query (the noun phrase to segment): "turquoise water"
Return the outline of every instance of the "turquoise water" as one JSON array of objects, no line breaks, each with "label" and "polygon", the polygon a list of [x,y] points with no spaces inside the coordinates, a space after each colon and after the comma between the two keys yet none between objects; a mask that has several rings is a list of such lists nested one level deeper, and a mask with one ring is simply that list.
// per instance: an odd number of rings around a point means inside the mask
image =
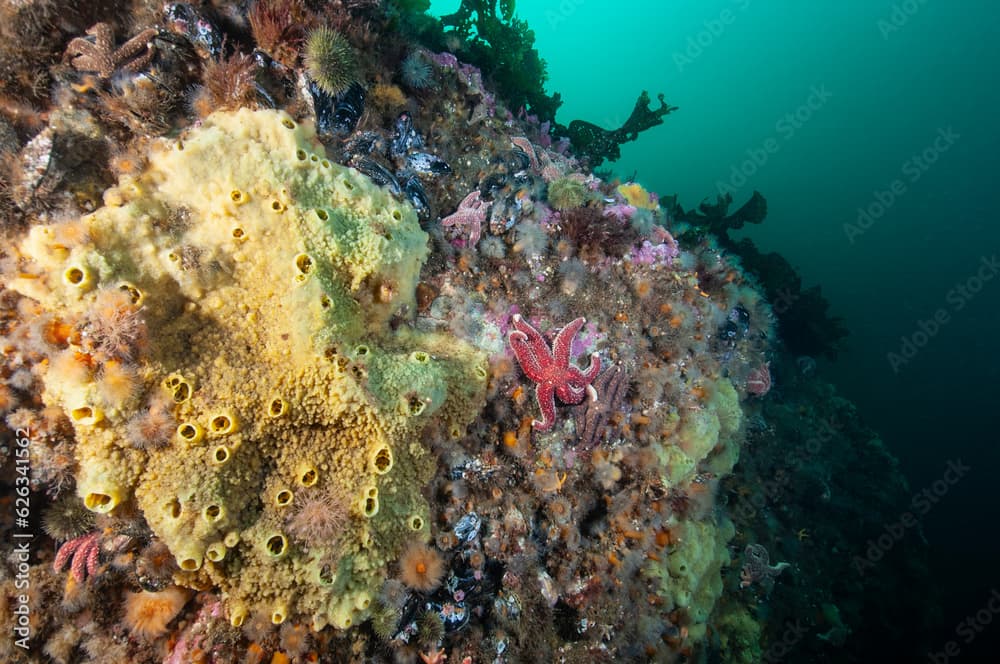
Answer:
[{"label": "turquoise water", "polygon": [[[764,224],[746,231],[762,249],[778,251],[797,267],[807,284],[818,284],[853,333],[837,363],[820,368],[853,400],[901,460],[915,494],[941,477],[949,459],[962,458],[973,470],[926,515],[926,534],[938,558],[938,576],[969,570],[962,583],[949,584],[948,625],[980,607],[997,581],[994,534],[961,523],[990,524],[999,516],[996,497],[981,484],[991,482],[998,461],[996,423],[1000,287],[994,257],[1000,250],[994,199],[999,144],[994,118],[1000,103],[996,67],[1000,59],[997,4],[979,0],[956,3],[937,0],[820,2],[727,0],[673,2],[569,0],[550,2],[520,0],[516,12],[535,29],[538,48],[550,71],[549,90],[563,94],[560,123],[581,117],[610,128],[625,120],[639,91],[662,92],[680,110],[624,148],[614,172],[627,177],[635,171],[639,181],[662,194],[677,193],[686,208],[721,190],[731,190],[738,205],[756,188],[768,198],[770,214]],[[459,2],[433,2],[433,11],[448,14]]]}]

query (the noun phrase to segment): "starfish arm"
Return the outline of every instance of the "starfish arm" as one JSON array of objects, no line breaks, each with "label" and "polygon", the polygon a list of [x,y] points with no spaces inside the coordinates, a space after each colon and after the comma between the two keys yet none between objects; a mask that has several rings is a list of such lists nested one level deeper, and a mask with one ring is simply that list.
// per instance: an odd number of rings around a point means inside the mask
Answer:
[{"label": "starfish arm", "polygon": [[539,357],[534,346],[530,342],[522,332],[516,330],[509,333],[508,338],[508,343],[514,351],[517,359],[523,371],[532,381],[537,382],[543,380],[545,358]]},{"label": "starfish arm", "polygon": [[444,218],[441,222],[442,227],[464,226],[468,223],[467,219],[457,212]]},{"label": "starfish arm", "polygon": [[82,538],[76,538],[66,542],[60,546],[53,563],[53,568],[55,572],[60,572],[73,557],[75,551],[82,545]]},{"label": "starfish arm", "polygon": [[99,61],[99,50],[93,43],[83,38],[75,38],[69,43],[66,53],[66,57],[72,66],[78,70],[83,71],[96,71],[101,68]]},{"label": "starfish arm", "polygon": [[590,383],[596,378],[600,371],[602,364],[598,353],[593,353],[591,356],[591,362],[587,369],[581,372],[583,378],[588,385]]},{"label": "starfish arm", "polygon": [[555,338],[553,345],[553,355],[556,365],[560,367],[564,367],[568,366],[570,358],[573,339],[585,323],[585,319],[581,317],[574,320],[562,328]]},{"label": "starfish arm", "polygon": [[83,582],[86,577],[86,564],[87,556],[83,553],[87,550],[82,546],[74,556],[70,571],[71,571],[72,577],[78,582]]},{"label": "starfish arm", "polygon": [[[553,356],[547,342],[537,330],[523,319],[519,314],[514,314],[512,320],[515,330],[508,335],[513,348],[513,339],[517,339],[520,346],[520,350],[515,346],[515,350],[525,372],[533,381],[538,382],[544,380],[546,371],[553,365]],[[525,360],[528,360],[528,366],[525,365]]]},{"label": "starfish arm", "polygon": [[571,386],[575,391],[582,391],[594,382],[600,370],[600,360],[596,353],[591,357],[591,363],[586,372],[573,365],[568,366],[563,375],[563,381]]},{"label": "starfish arm", "polygon": [[87,56],[92,66],[87,68],[97,72],[103,78],[108,78],[113,74],[114,70],[112,59],[112,54],[114,46],[114,35],[110,26],[105,23],[98,23],[90,28],[86,33],[95,37],[95,46]]},{"label": "starfish arm", "polygon": [[475,189],[464,198],[459,205],[460,209],[464,209],[477,211],[482,207],[483,203],[481,200],[481,193],[479,189]]},{"label": "starfish arm", "polygon": [[122,62],[143,52],[143,57],[151,56],[152,50],[150,43],[158,34],[158,30],[154,28],[147,28],[127,41],[115,51],[115,61]]},{"label": "starfish arm", "polygon": [[71,573],[74,579],[78,582],[83,582],[87,576],[87,571],[91,566],[90,559],[94,559],[93,567],[96,570],[97,557],[99,553],[99,547],[95,545],[94,539],[92,535],[88,535],[74,553],[71,568]]},{"label": "starfish arm", "polygon": [[511,321],[515,329],[525,335],[526,339],[534,346],[542,346],[548,350],[548,344],[539,332],[519,314],[515,313],[512,317]]},{"label": "starfish arm", "polygon": [[86,571],[90,576],[94,576],[97,574],[99,563],[100,546],[96,541],[91,547],[86,560]]},{"label": "starfish arm", "polygon": [[94,45],[96,46],[95,51],[110,53],[114,47],[113,31],[109,25],[105,23],[97,23],[86,30],[86,34],[95,37]]},{"label": "starfish arm", "polygon": [[552,385],[543,382],[536,385],[536,399],[542,415],[542,420],[533,420],[532,425],[537,431],[546,431],[552,428],[555,422],[555,412],[554,389]]},{"label": "starfish arm", "polygon": [[66,49],[66,57],[72,60],[92,55],[97,50],[94,44],[83,38],[78,37],[71,40]]}]

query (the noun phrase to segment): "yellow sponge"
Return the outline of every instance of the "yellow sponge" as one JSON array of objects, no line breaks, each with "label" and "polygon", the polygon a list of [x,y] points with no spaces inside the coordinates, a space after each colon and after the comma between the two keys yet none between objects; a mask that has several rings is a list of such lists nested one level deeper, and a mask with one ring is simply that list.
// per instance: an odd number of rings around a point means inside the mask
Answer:
[{"label": "yellow sponge", "polygon": [[[105,206],[83,218],[77,242],[69,244],[47,227],[35,227],[20,249],[35,262],[36,277],[13,285],[65,318],[86,320],[102,293],[117,289],[127,293],[144,318],[145,332],[136,357],[128,359],[137,381],[136,395],[117,408],[101,410],[86,372],[61,370],[68,362],[49,362],[45,397],[70,413],[77,433],[78,490],[90,510],[107,513],[133,500],[157,536],[171,549],[181,571],[178,581],[193,588],[218,587],[227,599],[234,624],[261,610],[278,623],[287,620],[345,627],[363,620],[391,562],[415,527],[431,521],[421,490],[434,468],[420,435],[435,418],[439,429],[459,435],[485,402],[485,359],[478,351],[446,335],[391,330],[389,319],[414,309],[414,290],[428,247],[414,211],[356,171],[328,161],[312,127],[279,111],[216,113],[179,138],[154,144],[146,171],[106,192]],[[130,424],[155,402],[169,407],[177,428],[166,445],[133,446]],[[88,355],[85,334],[71,352]],[[335,515],[339,528],[315,522]]]}]

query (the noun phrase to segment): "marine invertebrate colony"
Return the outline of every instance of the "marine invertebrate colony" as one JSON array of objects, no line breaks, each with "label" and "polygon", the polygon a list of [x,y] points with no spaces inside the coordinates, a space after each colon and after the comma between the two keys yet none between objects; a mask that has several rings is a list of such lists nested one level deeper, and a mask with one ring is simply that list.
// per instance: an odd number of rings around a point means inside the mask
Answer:
[{"label": "marine invertebrate colony", "polygon": [[[133,361],[137,356],[146,339],[146,326],[138,307],[125,290],[119,289],[102,289],[98,293],[88,314],[83,333],[84,343],[95,353],[102,357],[126,361]],[[71,266],[68,277],[71,282],[75,279],[73,270],[78,269]]]},{"label": "marine invertebrate colony", "polygon": [[[742,466],[759,462],[768,429],[800,417],[773,417],[775,407],[794,406],[791,382],[781,400],[749,398],[769,384],[766,357],[780,365],[769,307],[715,242],[673,241],[676,206],[634,182],[622,186],[588,169],[674,109],[650,109],[645,94],[622,130],[557,125],[540,83],[541,64],[511,0],[464,0],[458,14],[439,20],[421,15],[428,1],[219,0],[209,3],[135,3],[127,20],[109,16],[104,2],[52,24],[51,55],[70,42],[69,62],[8,68],[35,85],[36,120],[0,120],[0,144],[16,152],[15,196],[0,185],[0,207],[24,213],[2,254],[0,405],[9,428],[30,430],[32,501],[59,500],[41,513],[57,556],[30,565],[34,651],[58,661],[347,661],[593,661],[760,660],[752,651],[761,633],[732,555],[750,541],[770,541],[783,559],[829,538],[825,528],[804,542],[780,533],[789,519],[755,521],[726,508],[744,436],[755,435]],[[753,222],[766,210],[757,196],[735,216],[709,205],[698,228]],[[110,26],[128,24],[147,37],[117,53]],[[1,640],[0,661],[28,662]],[[29,12],[52,2],[6,3]],[[19,50],[0,39],[3,63]]]},{"label": "marine invertebrate colony", "polygon": [[323,546],[337,540],[347,526],[350,515],[349,502],[344,496],[302,491],[298,497],[286,522],[286,529],[294,538],[309,546]]}]

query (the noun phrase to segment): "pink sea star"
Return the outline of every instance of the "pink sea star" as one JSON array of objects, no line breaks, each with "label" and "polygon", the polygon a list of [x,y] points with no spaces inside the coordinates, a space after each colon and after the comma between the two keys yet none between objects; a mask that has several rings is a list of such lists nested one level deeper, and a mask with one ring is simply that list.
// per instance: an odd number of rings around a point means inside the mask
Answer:
[{"label": "pink sea star", "polygon": [[156,28],[147,28],[116,49],[114,47],[114,37],[112,27],[105,23],[97,23],[86,31],[94,40],[79,37],[72,40],[68,45],[65,56],[77,70],[87,72],[97,72],[100,78],[111,78],[118,69],[134,73],[140,71],[148,66],[155,55],[153,41],[159,34]]},{"label": "pink sea star", "polygon": [[480,190],[474,190],[462,200],[456,212],[442,219],[442,226],[465,226],[468,230],[470,247],[474,247],[479,241],[481,234],[481,227],[486,218],[488,203],[480,199]]},{"label": "pink sea star", "polygon": [[521,318],[519,314],[514,314],[512,321],[514,328],[508,335],[508,342],[513,350],[522,369],[529,378],[536,383],[536,399],[542,414],[542,421],[533,420],[532,425],[537,431],[546,431],[555,424],[555,395],[565,404],[579,404],[587,393],[596,401],[597,395],[592,383],[600,371],[601,362],[597,353],[592,354],[590,366],[584,371],[570,364],[571,345],[574,338],[585,323],[585,318],[578,318],[563,327],[554,339],[551,350],[547,342],[537,330]]},{"label": "pink sea star", "polygon": [[57,553],[53,566],[55,572],[60,572],[72,558],[71,573],[77,582],[83,582],[88,574],[93,577],[97,573],[99,561],[101,531],[95,531],[85,535],[77,537],[62,544]]},{"label": "pink sea star", "polygon": [[513,145],[525,153],[528,157],[530,161],[530,166],[532,170],[539,170],[539,163],[534,146],[532,144],[526,137],[511,137],[510,140]]}]

